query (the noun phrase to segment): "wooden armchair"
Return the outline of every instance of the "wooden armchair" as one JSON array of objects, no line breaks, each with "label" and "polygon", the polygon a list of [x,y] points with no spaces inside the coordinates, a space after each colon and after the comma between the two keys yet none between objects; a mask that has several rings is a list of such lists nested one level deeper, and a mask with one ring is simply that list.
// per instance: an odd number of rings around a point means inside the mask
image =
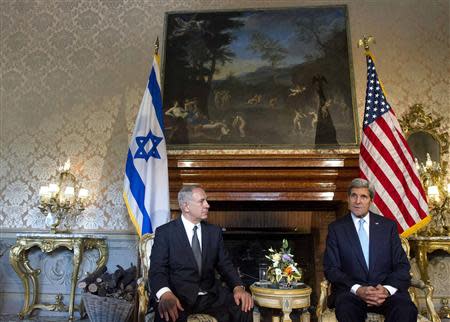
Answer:
[{"label": "wooden armchair", "polygon": [[[141,271],[141,276],[137,282],[138,298],[139,302],[138,317],[138,322],[145,322],[148,309],[149,301],[149,294],[147,286],[148,284],[148,274],[150,267],[150,257],[153,244],[154,234],[146,234],[139,240],[139,253],[141,265],[140,267]],[[218,322],[215,318],[209,315],[205,314],[193,314],[188,317],[188,322]]]},{"label": "wooden armchair", "polygon": [[[411,286],[409,289],[409,293],[413,302],[418,306],[416,292],[416,288],[424,291],[427,310],[427,318],[419,314],[418,318],[418,322],[440,322],[440,319],[436,312],[432,301],[433,289],[431,285],[425,283],[421,280],[415,278],[411,272],[412,277]],[[321,282],[321,289],[318,306],[317,307],[316,314],[319,322],[337,322],[335,315],[334,310],[327,307],[327,297],[330,292],[330,285],[329,281],[325,280]],[[366,322],[383,322],[385,318],[381,315],[373,313],[369,313]],[[410,247],[407,239],[402,237],[401,237],[402,246],[406,253],[409,261],[410,259]]]}]

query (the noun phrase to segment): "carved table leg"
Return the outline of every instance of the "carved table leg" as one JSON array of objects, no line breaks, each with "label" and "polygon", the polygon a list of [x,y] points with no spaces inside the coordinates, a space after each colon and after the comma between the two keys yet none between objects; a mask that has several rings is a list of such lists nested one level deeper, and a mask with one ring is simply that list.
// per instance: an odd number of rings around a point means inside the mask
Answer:
[{"label": "carved table leg", "polygon": [[74,309],[75,291],[76,285],[78,278],[79,271],[81,260],[83,253],[83,249],[82,242],[78,240],[74,243],[73,251],[74,255],[73,256],[73,270],[71,282],[70,302],[69,305],[69,321],[73,321],[74,319],[73,314],[74,316]]},{"label": "carved table leg", "polygon": [[282,322],[292,322],[291,317],[290,319],[290,314],[292,311],[292,299],[287,298],[283,298],[282,301],[282,309],[283,313]]},{"label": "carved table leg", "polygon": [[307,310],[303,310],[305,311],[301,314],[300,318],[300,322],[310,322],[310,314]]},{"label": "carved table leg", "polygon": [[95,269],[99,269],[101,267],[105,266],[108,259],[108,251],[107,244],[105,240],[101,240],[94,246],[93,247],[97,248],[99,253],[99,258],[97,262],[97,268]]},{"label": "carved table leg", "polygon": [[31,282],[33,293],[32,299],[30,304],[29,313],[34,309],[33,307],[38,303],[39,287],[38,276],[42,270],[38,269],[33,269],[30,265],[26,252],[24,252],[23,255],[24,256],[23,261],[23,266],[25,271],[28,278]]},{"label": "carved table leg", "polygon": [[22,309],[18,314],[19,319],[23,319],[29,313],[30,309],[30,288],[29,273],[24,266],[26,257],[26,252],[25,248],[21,245],[15,244],[17,245],[12,246],[10,251],[9,260],[14,270],[20,279],[23,285],[24,289],[24,301]]},{"label": "carved table leg", "polygon": [[260,314],[259,310],[255,310],[254,308],[253,313],[253,322],[260,322],[261,320],[261,312]]},{"label": "carved table leg", "polygon": [[419,268],[422,280],[429,284],[430,280],[428,274],[428,263],[427,252],[426,247],[420,244],[419,243],[418,250],[418,259],[417,263]]}]

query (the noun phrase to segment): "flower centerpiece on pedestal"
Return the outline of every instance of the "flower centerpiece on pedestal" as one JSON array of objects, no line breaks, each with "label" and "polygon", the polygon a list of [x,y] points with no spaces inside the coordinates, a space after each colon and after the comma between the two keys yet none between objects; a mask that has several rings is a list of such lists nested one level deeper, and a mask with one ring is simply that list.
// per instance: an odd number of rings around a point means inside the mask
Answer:
[{"label": "flower centerpiece on pedestal", "polygon": [[272,247],[268,249],[269,254],[265,257],[271,261],[267,273],[268,278],[271,283],[279,286],[280,287],[291,287],[293,283],[296,283],[300,281],[302,277],[302,273],[301,269],[297,267],[298,264],[294,261],[293,256],[290,252],[291,251],[289,247],[287,239],[283,239],[282,246],[279,251],[275,251]]}]

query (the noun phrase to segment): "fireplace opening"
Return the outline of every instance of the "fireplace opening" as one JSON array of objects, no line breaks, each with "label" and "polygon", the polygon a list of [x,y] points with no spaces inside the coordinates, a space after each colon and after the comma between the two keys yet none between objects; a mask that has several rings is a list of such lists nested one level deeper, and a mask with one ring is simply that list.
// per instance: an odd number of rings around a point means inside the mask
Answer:
[{"label": "fireplace opening", "polygon": [[294,258],[303,273],[302,281],[312,288],[311,303],[316,303],[320,292],[320,284],[323,278],[323,266],[322,259],[324,250],[328,224],[335,220],[345,207],[341,201],[289,201],[269,200],[235,201],[211,200],[208,221],[222,227],[225,245],[235,266],[239,269],[243,283],[247,287],[259,279],[259,263],[265,263],[269,264],[269,260],[265,258],[270,247],[277,250],[281,247],[283,238],[287,240]]},{"label": "fireplace opening", "polygon": [[314,246],[313,235],[281,230],[264,229],[250,230],[225,230],[223,234],[224,238],[225,246],[229,253],[235,266],[238,270],[242,280],[246,287],[259,280],[259,264],[264,263],[270,265],[270,261],[264,256],[268,254],[268,250],[271,246],[275,251],[281,248],[283,238],[287,240],[295,261],[302,270],[303,276],[301,281],[314,288],[315,287]]},{"label": "fireplace opening", "polygon": [[[259,264],[264,263],[270,265],[270,261],[264,256],[268,254],[268,250],[271,246],[274,250],[280,250],[283,238],[287,240],[295,261],[302,270],[302,281],[314,289],[315,289],[315,273],[314,257],[315,259],[313,234],[309,233],[308,234],[280,229],[258,229],[241,230],[231,229],[224,230],[223,235],[226,248],[232,258],[233,263],[238,270],[242,280],[247,289],[250,285],[259,280]],[[258,307],[261,322],[271,322],[273,316],[280,316],[280,310]],[[291,317],[292,321],[299,320],[299,314],[298,310],[293,310]],[[311,303],[316,303],[316,295],[311,293]]]}]

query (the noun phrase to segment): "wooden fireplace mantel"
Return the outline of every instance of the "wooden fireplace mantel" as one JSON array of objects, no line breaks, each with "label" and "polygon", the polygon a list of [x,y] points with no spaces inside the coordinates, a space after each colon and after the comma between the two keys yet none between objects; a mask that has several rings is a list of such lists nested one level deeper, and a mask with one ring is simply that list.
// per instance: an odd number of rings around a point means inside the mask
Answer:
[{"label": "wooden fireplace mantel", "polygon": [[176,194],[182,185],[199,184],[207,191],[209,200],[214,201],[347,201],[346,190],[351,180],[358,176],[358,154],[298,154],[294,155],[274,154],[216,155],[183,153],[178,155],[169,155],[169,176],[172,205],[176,206]]}]

